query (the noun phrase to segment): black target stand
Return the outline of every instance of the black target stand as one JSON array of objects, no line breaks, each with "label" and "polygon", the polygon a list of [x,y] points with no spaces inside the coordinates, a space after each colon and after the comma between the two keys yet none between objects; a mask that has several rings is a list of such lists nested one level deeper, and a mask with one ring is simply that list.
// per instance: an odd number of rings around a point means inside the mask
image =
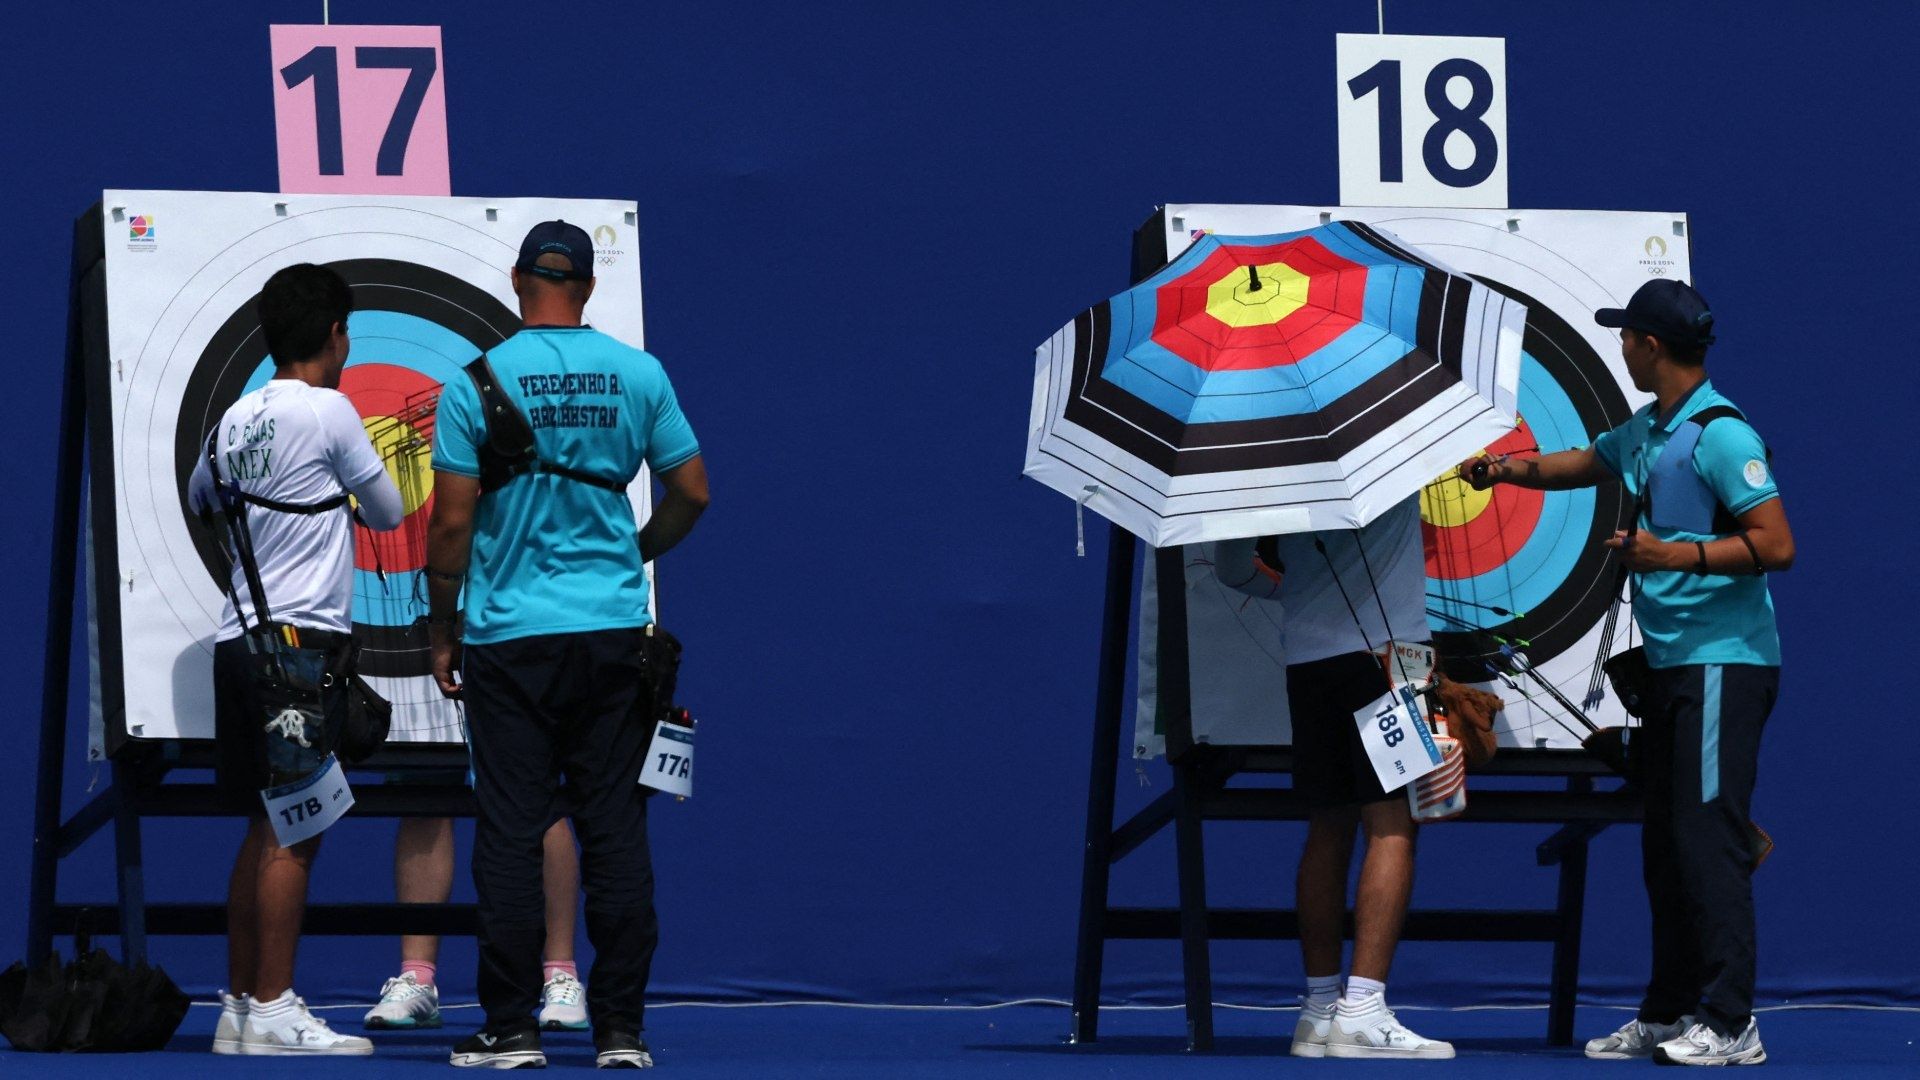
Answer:
[{"label": "black target stand", "polygon": [[[214,783],[176,780],[179,770],[211,770],[214,754],[209,740],[142,740],[127,736],[123,700],[101,680],[109,784],[70,816],[63,816],[63,782],[67,753],[74,608],[85,599],[77,558],[83,544],[82,460],[89,452],[87,425],[107,422],[112,379],[106,354],[106,297],[102,210],[98,203],[76,222],[69,296],[68,330],[60,399],[27,937],[26,962],[35,966],[49,957],[56,935],[73,934],[77,952],[87,950],[94,935],[119,935],[125,962],[145,960],[148,934],[217,935],[226,933],[225,903],[146,903],[140,823],[148,817],[232,817]],[[446,744],[389,744],[349,774],[386,774],[386,783],[358,785],[350,815],[365,817],[471,817],[475,811],[470,790],[450,777],[465,773],[468,761],[464,747]],[[473,935],[478,921],[472,904],[341,903],[307,906],[304,934],[394,936],[405,934]],[[59,902],[56,888],[59,865],[92,836],[113,826],[117,895],[112,901]],[[112,541],[111,494],[93,504],[94,545]],[[121,663],[117,634],[101,632],[96,641],[102,669]],[[92,461],[96,474],[111,462]]]},{"label": "black target stand", "polygon": [[[1235,778],[1291,774],[1292,752],[1282,747],[1214,747],[1195,741],[1191,722],[1183,568],[1180,548],[1148,549],[1155,561],[1158,608],[1158,685],[1172,787],[1122,824],[1114,822],[1137,545],[1134,535],[1110,524],[1073,993],[1073,1042],[1090,1043],[1097,1039],[1105,942],[1112,940],[1178,940],[1181,946],[1189,1050],[1211,1051],[1214,1041],[1210,943],[1214,940],[1297,940],[1299,920],[1291,909],[1215,909],[1207,905],[1203,826],[1207,821],[1306,821],[1309,808],[1287,787],[1235,785]],[[1551,943],[1547,1034],[1550,1045],[1572,1044],[1590,840],[1610,824],[1640,821],[1643,807],[1638,793],[1622,788],[1597,792],[1594,780],[1614,776],[1607,766],[1581,751],[1503,749],[1490,765],[1474,771],[1466,814],[1443,826],[1450,829],[1480,822],[1559,825],[1535,850],[1537,865],[1558,868],[1557,900],[1553,909],[1410,910],[1401,937],[1408,941]],[[1170,824],[1174,828],[1179,906],[1168,909],[1111,905],[1110,868]],[[1163,209],[1134,233],[1133,280],[1142,280],[1167,261]],[[1489,789],[1491,777],[1548,777],[1564,780],[1563,790]],[[1352,936],[1351,912],[1344,932]]]}]

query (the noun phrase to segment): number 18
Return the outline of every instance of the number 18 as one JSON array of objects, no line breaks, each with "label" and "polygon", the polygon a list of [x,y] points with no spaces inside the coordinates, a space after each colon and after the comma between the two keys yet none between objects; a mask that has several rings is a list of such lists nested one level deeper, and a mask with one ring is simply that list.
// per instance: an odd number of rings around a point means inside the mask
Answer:
[{"label": "number 18", "polygon": [[[1424,85],[1425,102],[1436,118],[1422,140],[1422,158],[1428,172],[1443,184],[1459,188],[1474,187],[1493,174],[1499,155],[1498,139],[1483,119],[1494,100],[1493,78],[1485,68],[1470,59],[1452,58],[1433,66]],[[1378,90],[1378,137],[1381,182],[1403,183],[1401,84],[1401,61],[1388,59],[1380,61],[1346,83],[1350,95],[1357,101]],[[1474,154],[1466,167],[1456,168],[1445,158],[1445,144],[1450,134],[1457,131],[1468,137]],[[1467,79],[1471,98],[1463,108],[1454,104],[1446,90],[1455,78]]]}]

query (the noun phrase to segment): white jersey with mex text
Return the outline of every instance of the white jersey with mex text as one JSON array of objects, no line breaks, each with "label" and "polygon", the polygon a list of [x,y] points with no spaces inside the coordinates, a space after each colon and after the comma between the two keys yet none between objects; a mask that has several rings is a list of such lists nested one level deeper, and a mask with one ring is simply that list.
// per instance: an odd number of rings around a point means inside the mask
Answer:
[{"label": "white jersey with mex text", "polygon": [[[361,515],[372,529],[391,529],[401,521],[401,500],[352,403],[341,393],[291,379],[276,379],[242,397],[224,413],[214,436],[220,479],[234,482],[249,495],[306,506],[349,492],[359,500]],[[247,504],[245,511],[267,606],[274,621],[343,633],[352,631],[354,522],[346,506],[315,514],[288,513]],[[255,621],[254,603],[242,570],[235,564],[232,585],[243,607],[236,613],[230,594],[216,638],[227,641],[242,635],[241,613],[250,627]],[[190,501],[196,510],[218,507],[203,443],[189,487]]]}]

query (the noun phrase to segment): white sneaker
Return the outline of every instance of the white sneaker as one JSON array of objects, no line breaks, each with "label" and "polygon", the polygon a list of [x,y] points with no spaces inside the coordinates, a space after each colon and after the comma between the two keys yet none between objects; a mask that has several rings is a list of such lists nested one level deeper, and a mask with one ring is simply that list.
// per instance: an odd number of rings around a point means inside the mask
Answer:
[{"label": "white sneaker", "polygon": [[1335,1012],[1335,1002],[1322,1006],[1314,1005],[1310,998],[1302,997],[1299,1018],[1296,1024],[1289,1052],[1293,1056],[1309,1058],[1322,1058],[1326,1056],[1327,1041]]},{"label": "white sneaker", "polygon": [[212,1048],[213,1054],[236,1055],[241,1053],[242,1029],[248,1013],[248,1000],[246,995],[235,997],[222,991],[220,995],[222,1011],[216,1026]]},{"label": "white sneaker", "polygon": [[543,1004],[539,1016],[540,1027],[546,1030],[586,1030],[590,1027],[585,1002],[585,988],[581,980],[561,970],[544,984],[542,995]]},{"label": "white sneaker", "polygon": [[371,1042],[363,1037],[341,1035],[331,1031],[325,1021],[313,1016],[302,1001],[290,989],[265,1007],[272,1012],[263,1013],[260,1001],[252,1001],[242,1030],[240,1050],[242,1054],[256,1056],[305,1055],[338,1055],[369,1056],[374,1051]]},{"label": "white sneaker", "polygon": [[442,1025],[436,985],[421,985],[411,971],[384,981],[379,1001],[364,1017],[364,1026],[370,1029],[404,1029],[437,1028]]},{"label": "white sneaker", "polygon": [[1659,1064],[1706,1066],[1757,1065],[1766,1062],[1767,1056],[1758,1034],[1757,1022],[1750,1018],[1748,1025],[1737,1037],[1722,1036],[1704,1023],[1694,1023],[1681,1036],[1659,1043],[1651,1055]]},{"label": "white sneaker", "polygon": [[1451,1044],[1419,1036],[1400,1023],[1393,1012],[1386,1007],[1383,996],[1375,994],[1356,1005],[1343,998],[1336,1007],[1326,1040],[1325,1056],[1335,1058],[1410,1059],[1452,1059],[1456,1054]]},{"label": "white sneaker", "polygon": [[1693,1023],[1693,1017],[1688,1015],[1671,1024],[1650,1024],[1634,1018],[1610,1035],[1588,1041],[1585,1047],[1585,1057],[1598,1060],[1624,1060],[1650,1058],[1658,1044],[1681,1036]]}]

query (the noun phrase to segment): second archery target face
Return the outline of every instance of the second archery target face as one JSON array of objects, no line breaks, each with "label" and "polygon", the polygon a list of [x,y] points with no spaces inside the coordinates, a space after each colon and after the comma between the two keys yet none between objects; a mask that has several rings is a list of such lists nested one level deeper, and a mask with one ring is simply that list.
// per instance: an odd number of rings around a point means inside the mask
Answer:
[{"label": "second archery target face", "polygon": [[[1572,651],[1604,616],[1615,593],[1615,571],[1602,543],[1625,525],[1631,508],[1620,487],[1544,492],[1504,485],[1478,492],[1456,477],[1439,477],[1421,495],[1429,585],[1429,622],[1443,653],[1466,662],[1509,642],[1538,664]],[[1624,393],[1590,343],[1547,305],[1513,288],[1494,284],[1529,306],[1519,398],[1519,428],[1487,448],[1489,453],[1521,460],[1585,446],[1632,415]],[[1484,680],[1487,675],[1455,664],[1458,675]]]},{"label": "second archery target face", "polygon": [[[460,714],[432,685],[425,635],[425,525],[432,506],[431,438],[440,387],[520,326],[508,273],[522,236],[535,222],[564,217],[596,236],[599,284],[587,314],[592,324],[636,345],[642,338],[633,204],[601,201],[319,197],[187,192],[108,192],[106,199],[108,351],[110,402],[91,402],[94,452],[111,458],[111,474],[96,468],[95,498],[109,475],[114,506],[110,537],[94,514],[95,607],[101,634],[113,634],[121,663],[101,672],[103,709],[134,738],[209,737],[212,731],[210,646],[223,601],[213,541],[186,505],[186,486],[206,434],[229,405],[270,378],[273,369],[252,305],[272,272],[299,261],[331,265],[352,286],[351,351],[340,389],[351,400],[402,496],[407,513],[399,529],[379,534],[356,528],[354,621],[363,675],[395,703],[395,741],[459,741]],[[645,483],[634,486],[637,513],[645,516]]]},{"label": "second archery target face", "polygon": [[[1162,212],[1169,254],[1177,254],[1200,230],[1243,236],[1307,228],[1328,217],[1376,224],[1528,306],[1516,429],[1488,449],[1520,458],[1591,445],[1594,437],[1626,420],[1649,396],[1632,388],[1620,360],[1618,337],[1591,321],[1596,308],[1619,305],[1652,276],[1690,278],[1684,214],[1661,213],[1172,205]],[[1499,736],[1506,746],[1576,748],[1579,723],[1538,684],[1503,685],[1486,672],[1485,660],[1505,647],[1538,667],[1544,680],[1576,704],[1585,696],[1599,657],[1601,629],[1616,591],[1616,572],[1601,543],[1627,522],[1631,508],[1617,484],[1571,492],[1532,492],[1505,486],[1481,493],[1456,480],[1439,478],[1421,494],[1430,628],[1436,645],[1456,659],[1454,674],[1487,683],[1508,702]],[[1291,740],[1284,716],[1262,719],[1242,713],[1284,692],[1284,654],[1264,642],[1252,649],[1243,639],[1285,619],[1284,605],[1274,605],[1269,618],[1250,618],[1245,598],[1213,587],[1209,575],[1188,574],[1187,607],[1191,707],[1196,737],[1215,743],[1283,743]],[[1150,720],[1160,707],[1151,684],[1151,648],[1144,650],[1137,746],[1158,750]],[[1609,698],[1588,715],[1602,725],[1624,723],[1624,712]],[[1155,642],[1151,617],[1143,616],[1140,641]],[[1629,645],[1625,610],[1614,652]]]}]

